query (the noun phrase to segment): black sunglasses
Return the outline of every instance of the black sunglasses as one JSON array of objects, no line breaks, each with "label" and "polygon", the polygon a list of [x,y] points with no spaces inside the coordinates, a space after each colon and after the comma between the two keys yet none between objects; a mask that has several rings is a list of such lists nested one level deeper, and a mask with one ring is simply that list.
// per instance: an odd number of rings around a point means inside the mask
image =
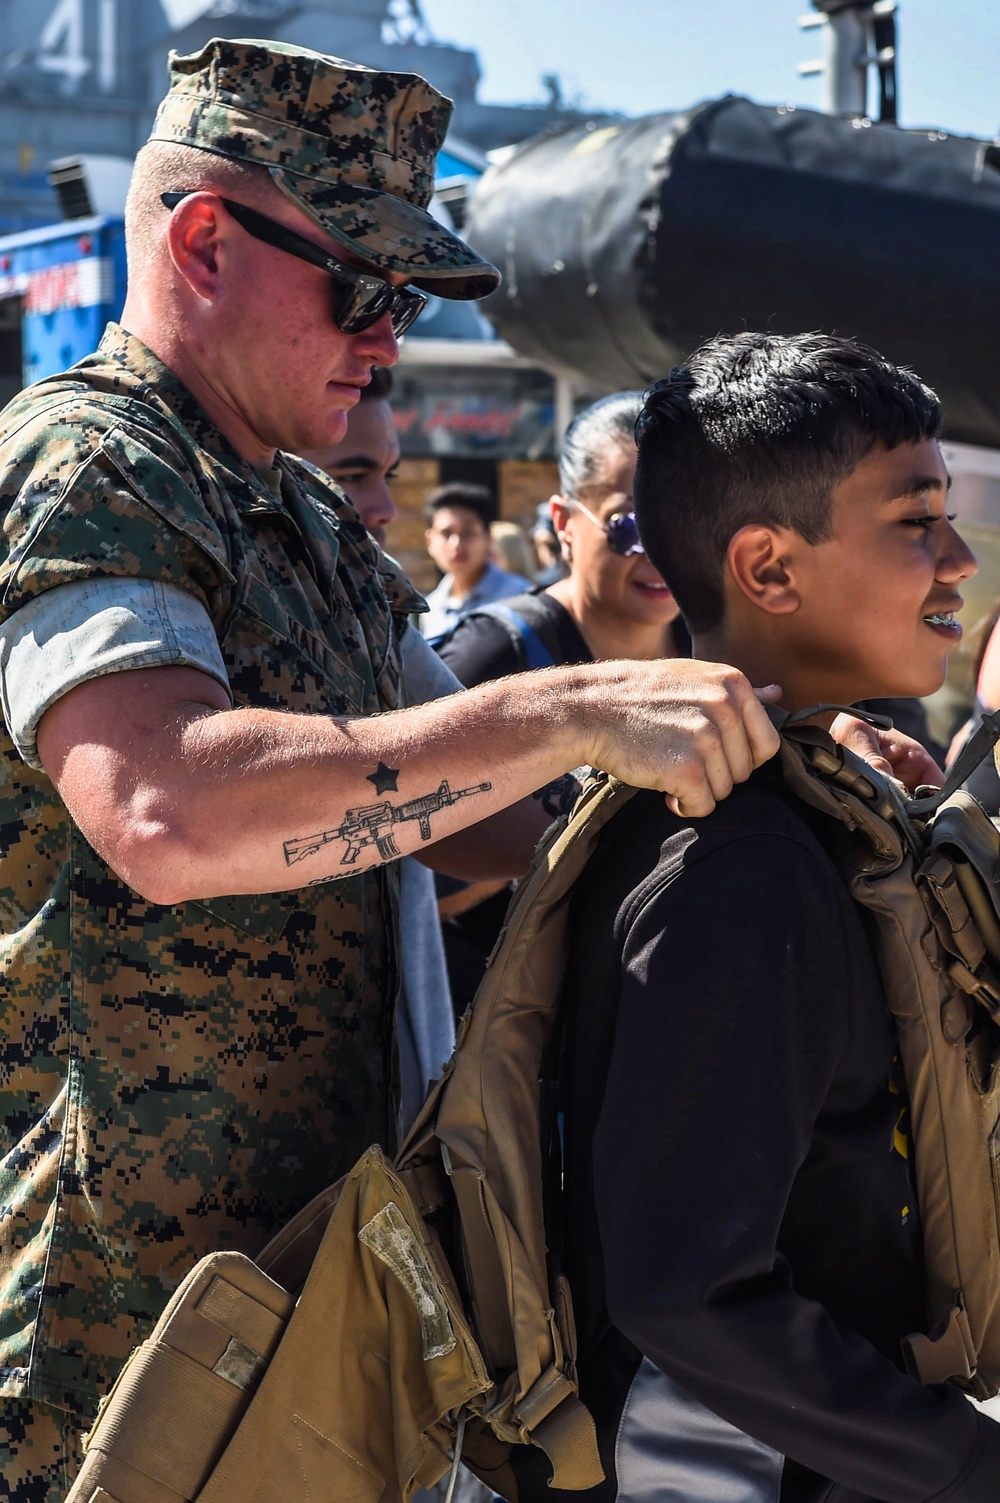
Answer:
[{"label": "black sunglasses", "polygon": [[[361,333],[389,312],[394,334],[397,338],[411,327],[429,301],[425,295],[409,287],[395,288],[380,278],[366,274],[334,258],[307,239],[274,220],[246,206],[219,195],[220,201],[240,226],[251,236],[323,270],[340,286],[334,300],[333,317],[338,329],[347,334]],[[161,202],[171,210],[195,190],[161,193]]]},{"label": "black sunglasses", "polygon": [[614,513],[604,522],[578,500],[574,500],[573,505],[604,532],[610,550],[623,557],[646,552],[641,542],[634,512]]}]

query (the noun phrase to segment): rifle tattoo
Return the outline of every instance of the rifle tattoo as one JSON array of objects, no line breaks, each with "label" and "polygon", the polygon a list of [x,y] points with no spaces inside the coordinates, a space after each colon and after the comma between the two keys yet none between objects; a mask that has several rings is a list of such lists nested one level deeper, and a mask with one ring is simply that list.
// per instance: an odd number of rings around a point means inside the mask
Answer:
[{"label": "rifle tattoo", "polygon": [[418,822],[421,839],[427,842],[431,837],[430,816],[464,798],[492,789],[490,782],[452,791],[447,780],[443,780],[436,791],[397,805],[388,800],[346,811],[344,821],[338,827],[308,836],[285,841],[283,847],[286,864],[290,866],[318,852],[324,845],[339,839],[346,841],[346,849],[339,865],[353,865],[363,848],[374,845],[383,861],[400,856],[393,834],[393,826],[412,821]]}]

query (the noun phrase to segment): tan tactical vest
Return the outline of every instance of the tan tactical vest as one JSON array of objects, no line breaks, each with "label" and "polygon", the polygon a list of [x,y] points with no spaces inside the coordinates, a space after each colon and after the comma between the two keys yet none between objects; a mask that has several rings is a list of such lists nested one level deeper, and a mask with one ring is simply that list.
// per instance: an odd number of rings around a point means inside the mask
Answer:
[{"label": "tan tactical vest", "polygon": [[[568,823],[551,832],[510,906],[505,932],[446,1070],[392,1167],[377,1148],[369,1151],[346,1179],[308,1206],[256,1261],[221,1253],[198,1264],[119,1380],[90,1437],[85,1466],[66,1503],[402,1503],[444,1475],[455,1452],[500,1494],[517,1499],[508,1454],[515,1443],[539,1444],[552,1462],[554,1487],[584,1490],[602,1480],[594,1427],[577,1394],[569,1288],[548,1260],[543,1211],[545,1104],[538,1085],[561,995],[571,890],[605,826],[634,790],[600,777],[584,793]],[[828,847],[854,897],[870,913],[887,997],[896,1021],[909,1094],[928,1283],[929,1331],[913,1333],[906,1344],[913,1371],[926,1382],[950,1379],[980,1398],[1000,1388],[1000,1238],[995,1168],[1000,1116],[1000,906],[1000,838],[993,824],[966,794],[911,801],[819,730],[786,722],[780,759],[791,792],[830,819]],[[981,757],[995,729],[977,744]]]}]

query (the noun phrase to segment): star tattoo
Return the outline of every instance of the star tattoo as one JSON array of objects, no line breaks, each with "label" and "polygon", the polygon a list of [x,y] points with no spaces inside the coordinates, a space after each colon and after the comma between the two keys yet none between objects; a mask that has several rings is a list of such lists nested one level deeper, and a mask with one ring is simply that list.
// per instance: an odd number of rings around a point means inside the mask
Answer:
[{"label": "star tattoo", "polygon": [[398,777],[400,769],[393,769],[380,761],[375,772],[368,776],[366,780],[372,783],[377,794],[381,795],[388,791],[398,791]]}]

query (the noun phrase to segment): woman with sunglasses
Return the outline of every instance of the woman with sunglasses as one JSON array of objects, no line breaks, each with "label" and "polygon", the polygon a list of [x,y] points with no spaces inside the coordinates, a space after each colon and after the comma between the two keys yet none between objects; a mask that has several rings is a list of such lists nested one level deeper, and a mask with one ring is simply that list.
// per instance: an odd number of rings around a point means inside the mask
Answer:
[{"label": "woman with sunglasses", "polygon": [[567,431],[559,461],[560,494],[550,500],[552,519],[569,573],[546,589],[519,596],[470,614],[437,646],[442,657],[467,687],[527,668],[618,658],[644,659],[688,655],[691,645],[674,597],[644,553],[635,524],[631,496],[636,457],[633,428],[642,400],[640,392],[622,392],[602,399],[580,414]]},{"label": "woman with sunglasses", "polygon": [[[437,646],[441,656],[466,687],[527,669],[619,658],[644,659],[690,655],[690,640],[673,596],[645,554],[637,533],[631,498],[636,459],[634,424],[642,403],[642,393],[629,391],[603,398],[580,414],[567,431],[559,461],[560,493],[550,501],[553,522],[569,572],[549,586],[484,607],[465,616]],[[478,883],[468,886],[440,877],[437,885],[455,1011],[460,1015],[474,994],[503,920],[509,895],[507,883]]]}]

